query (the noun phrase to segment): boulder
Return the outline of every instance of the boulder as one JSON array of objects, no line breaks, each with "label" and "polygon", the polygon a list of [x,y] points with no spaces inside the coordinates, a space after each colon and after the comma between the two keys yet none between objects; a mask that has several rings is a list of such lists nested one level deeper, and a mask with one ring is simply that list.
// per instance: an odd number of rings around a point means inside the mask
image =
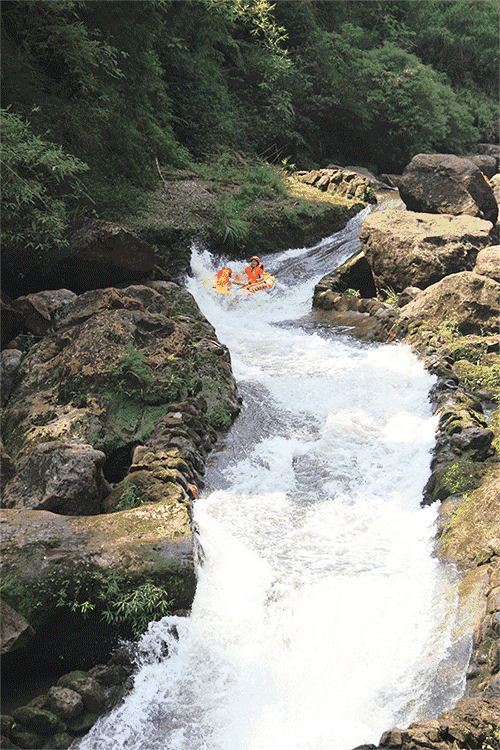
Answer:
[{"label": "boulder", "polygon": [[388,209],[371,213],[363,223],[359,235],[362,248],[372,271],[376,286],[380,290],[389,287],[400,293],[407,287],[411,286],[423,289],[451,274],[473,268],[479,251],[491,243],[489,234],[491,227],[488,222],[471,216],[462,216],[427,214],[395,209]]},{"label": "boulder", "polygon": [[498,333],[500,284],[492,279],[467,271],[452,274],[426,289],[413,301],[401,309],[401,320],[422,322],[427,324],[434,330],[444,323],[453,321],[460,333],[481,335]]},{"label": "boulder", "polygon": [[0,441],[0,481],[2,492],[4,488],[8,481],[14,477],[16,472],[15,465],[11,458],[7,453],[4,448],[3,441]]},{"label": "boulder", "polygon": [[9,747],[17,749],[19,748],[28,749],[42,748],[47,738],[45,736],[28,729],[20,723],[16,721],[13,726],[11,732],[11,739],[13,744]]},{"label": "boulder", "polygon": [[410,211],[457,215],[464,214],[480,218],[495,224],[498,216],[498,207],[491,188],[480,169],[470,160],[453,155],[439,154],[417,154],[405,168],[399,186],[400,196]]},{"label": "boulder", "polygon": [[106,455],[87,444],[73,440],[74,441],[56,441],[40,444],[19,463],[16,476],[7,484],[2,500],[2,507],[11,508],[25,508],[50,511],[66,515],[92,515],[100,512],[104,493],[108,493],[102,470]]},{"label": "boulder", "polygon": [[19,297],[15,300],[13,305],[22,317],[23,323],[23,328],[36,336],[43,336],[51,326],[51,317],[44,300],[36,294]]},{"label": "boulder", "polygon": [[492,177],[490,181],[490,187],[492,188],[495,199],[498,205],[500,202],[500,174],[498,173]]},{"label": "boulder", "polygon": [[59,719],[56,715],[49,711],[29,706],[24,706],[14,710],[12,714],[16,722],[18,722],[29,730],[41,735],[49,735],[54,733],[59,723]]},{"label": "boulder", "polygon": [[27,289],[31,292],[53,288],[59,280],[64,279],[64,286],[76,293],[95,288],[102,288],[113,284],[129,283],[142,279],[152,271],[155,265],[155,249],[139,237],[130,229],[120,224],[101,220],[92,220],[70,233],[66,246],[38,253],[29,248],[18,247],[14,246],[3,249],[3,268],[12,289]]},{"label": "boulder", "polygon": [[476,259],[476,263],[473,269],[473,272],[490,278],[500,282],[500,245],[491,246],[480,251]]},{"label": "boulder", "polygon": [[478,154],[471,156],[467,156],[468,160],[472,162],[488,179],[494,176],[497,171],[497,160],[494,156],[483,154]]},{"label": "boulder", "polygon": [[[497,170],[500,165],[500,147],[498,143],[479,143],[476,148],[477,153],[481,155],[486,155],[491,156],[495,158],[497,162]],[[495,124],[497,142],[498,140],[498,133],[499,121],[497,120]]]},{"label": "boulder", "polygon": [[12,299],[2,291],[0,299],[1,327],[1,343],[2,347],[7,345],[21,332],[23,325],[22,314],[14,308]]},{"label": "boulder", "polygon": [[86,224],[71,234],[69,238],[69,245],[64,258],[60,259],[55,269],[57,277],[64,278],[68,287],[79,292],[89,289],[138,280],[145,276],[153,270],[155,263],[155,252],[151,245],[142,240],[131,230],[120,224],[100,220],[96,220]]},{"label": "boulder", "polygon": [[83,712],[84,706],[82,695],[69,687],[64,687],[54,686],[49,689],[47,696],[47,709],[64,721],[69,721],[75,718]]},{"label": "boulder", "polygon": [[376,290],[370,266],[365,256],[363,251],[358,251],[340,266],[332,272],[323,277],[314,289],[313,303],[313,307],[320,308],[327,304],[332,295],[324,295],[329,291],[342,295],[345,291],[352,290],[359,292],[360,297],[367,298],[372,297],[376,295]]},{"label": "boulder", "polygon": [[417,296],[423,291],[417,287],[408,286],[403,291],[398,294],[397,304],[398,308],[402,308],[407,304],[417,298]]},{"label": "boulder", "polygon": [[[67,689],[70,692],[75,692],[81,696],[84,708],[92,713],[99,713],[105,708],[105,694],[103,689],[98,681],[87,673],[80,671],[75,671],[62,676],[59,680],[57,684],[59,688]],[[82,713],[80,709],[71,719]]]},{"label": "boulder", "polygon": [[375,176],[365,170],[358,168],[343,168],[336,165],[330,165],[327,169],[313,170],[309,172],[301,171],[294,173],[294,178],[301,182],[314,187],[324,192],[333,192],[351,198],[356,198],[363,201],[370,202],[377,202],[373,192],[373,188],[381,184],[376,181]]},{"label": "boulder", "polygon": [[[15,582],[15,595],[22,599],[26,591],[26,606],[33,606],[29,618],[36,630],[61,611],[57,607],[62,590],[75,580],[86,598],[98,595],[107,580],[113,581],[118,585],[122,580],[130,593],[147,580],[153,580],[165,587],[170,593],[173,610],[190,608],[195,588],[195,550],[189,510],[183,498],[183,502],[175,501],[144,505],[115,513],[95,516],[64,516],[45,511],[6,509],[0,510],[0,522],[2,526],[3,545],[1,562],[3,578]],[[94,606],[100,601],[98,598],[89,602]]]},{"label": "boulder", "polygon": [[28,622],[17,612],[5,602],[0,599],[0,631],[1,653],[4,654],[23,647],[32,639],[35,634],[34,630]]},{"label": "boulder", "polygon": [[155,286],[132,286],[122,290],[110,289],[89,291],[77,297],[65,309],[65,316],[55,318],[53,329],[27,352],[23,361],[23,374],[10,398],[3,416],[4,441],[7,452],[17,463],[32,452],[40,443],[76,439],[108,454],[122,449],[129,451],[137,444],[142,444],[156,422],[168,413],[169,405],[200,393],[205,403],[205,434],[211,425],[217,428],[223,417],[226,429],[239,408],[227,349],[217,341],[214,329],[201,314],[191,295],[173,284],[154,282]]},{"label": "boulder", "polygon": [[8,401],[21,360],[23,355],[21,351],[17,349],[6,349],[1,352],[1,370],[0,374],[1,396],[1,407],[3,408]]}]

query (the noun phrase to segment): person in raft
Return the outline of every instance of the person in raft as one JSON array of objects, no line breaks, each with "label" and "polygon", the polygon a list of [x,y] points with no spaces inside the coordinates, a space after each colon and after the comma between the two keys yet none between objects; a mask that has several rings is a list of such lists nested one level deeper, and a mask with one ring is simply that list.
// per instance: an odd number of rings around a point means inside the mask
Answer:
[{"label": "person in raft", "polygon": [[222,267],[217,274],[216,281],[216,286],[223,286],[229,289],[231,288],[231,282],[232,270],[227,266]]},{"label": "person in raft", "polygon": [[257,256],[253,256],[250,260],[249,264],[245,269],[247,276],[247,283],[250,284],[256,283],[258,281],[263,277],[264,271],[264,265]]}]

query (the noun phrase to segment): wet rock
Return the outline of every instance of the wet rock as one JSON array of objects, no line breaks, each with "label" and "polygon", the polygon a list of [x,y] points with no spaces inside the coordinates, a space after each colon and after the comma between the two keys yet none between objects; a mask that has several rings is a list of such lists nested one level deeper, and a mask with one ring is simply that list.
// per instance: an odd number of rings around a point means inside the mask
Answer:
[{"label": "wet rock", "polygon": [[42,748],[46,738],[45,736],[34,732],[28,729],[21,724],[16,722],[11,731],[11,740],[14,744],[14,746],[28,750],[34,750],[38,748]]},{"label": "wet rock", "polygon": [[48,443],[42,443],[19,463],[17,474],[7,485],[2,500],[2,507],[47,510],[65,515],[94,515],[100,512],[103,495],[104,480],[102,470],[106,457],[103,452],[94,450],[92,446],[74,441],[55,441]]},{"label": "wet rock", "polygon": [[447,154],[419,154],[406,166],[399,184],[399,192],[409,211],[457,215],[464,214],[480,218],[495,224],[498,216],[498,207],[492,191],[481,170],[470,160]]},{"label": "wet rock", "polygon": [[12,713],[13,718],[29,730],[35,732],[39,735],[49,735],[54,733],[59,723],[59,717],[49,711],[28,706],[15,709]]},{"label": "wet rock", "polygon": [[[90,712],[99,714],[105,708],[105,695],[101,686],[97,680],[85,672],[79,671],[75,671],[63,676],[58,680],[57,685],[60,688],[66,688],[79,694],[81,697],[86,710]],[[75,717],[81,714],[79,710]]]},{"label": "wet rock", "polygon": [[466,451],[471,454],[472,460],[485,460],[490,454],[490,449],[494,436],[493,432],[489,429],[477,427],[464,429],[457,434],[452,436],[450,441],[452,446],[462,452]]},{"label": "wet rock", "polygon": [[401,293],[408,285],[423,289],[439,281],[448,275],[473,268],[479,251],[490,244],[490,224],[476,217],[427,214],[389,209],[373,213],[366,218],[360,230],[360,241],[378,290],[389,288]]},{"label": "wet rock", "polygon": [[32,639],[35,634],[34,630],[28,622],[17,612],[5,602],[0,600],[1,653],[4,654],[19,648],[23,647]]},{"label": "wet rock", "polygon": [[70,746],[73,741],[74,741],[74,737],[66,732],[57,732],[43,745],[43,750],[67,750]]},{"label": "wet rock", "polygon": [[90,730],[99,718],[99,714],[86,711],[79,716],[68,723],[67,728],[72,735],[82,736],[90,731]]},{"label": "wet rock", "polygon": [[64,721],[70,721],[82,713],[84,709],[84,703],[81,694],[68,687],[59,687],[55,686],[50,688],[47,695],[47,709]]},{"label": "wet rock", "polygon": [[342,296],[347,290],[353,290],[359,293],[359,297],[366,298],[374,297],[376,293],[375,285],[370,267],[362,250],[358,251],[331,273],[324,276],[314,289],[313,304],[314,308],[332,309],[324,305],[329,305],[333,295],[326,293],[331,292]]},{"label": "wet rock", "polygon": [[23,356],[21,351],[17,349],[6,349],[1,352],[1,371],[0,375],[1,393],[1,407],[4,407],[8,400]]}]

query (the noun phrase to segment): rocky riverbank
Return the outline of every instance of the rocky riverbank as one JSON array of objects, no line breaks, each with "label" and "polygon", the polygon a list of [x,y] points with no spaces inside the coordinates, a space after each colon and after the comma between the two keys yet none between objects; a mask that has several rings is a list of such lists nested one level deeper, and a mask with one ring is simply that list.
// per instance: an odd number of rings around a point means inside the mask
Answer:
[{"label": "rocky riverbank", "polygon": [[[432,182],[429,161],[420,156],[400,181],[400,193],[413,211],[384,210],[370,215],[364,223],[360,235],[362,250],[326,277],[315,288],[314,306],[325,319],[353,325],[363,337],[391,343],[405,342],[413,347],[437,379],[430,398],[439,418],[430,476],[422,503],[441,502],[436,544],[439,557],[456,565],[462,577],[459,595],[463,606],[470,607],[473,599],[474,634],[464,696],[453,709],[430,720],[419,721],[404,730],[395,728],[384,733],[377,748],[431,748],[440,749],[500,748],[500,468],[499,349],[500,251],[496,208],[491,199],[500,190],[500,175],[488,181],[465,159],[431,157],[436,169]],[[426,212],[419,212],[416,196],[426,194]],[[458,167],[443,178],[442,162]],[[425,180],[419,182],[415,173],[424,161]],[[472,174],[477,191],[468,191]],[[355,750],[377,750],[373,744]],[[449,213],[441,210],[443,200]]]},{"label": "rocky riverbank", "polygon": [[[130,229],[100,221],[74,234],[69,255],[57,261],[70,289],[35,291],[10,301],[3,307],[2,403],[4,407],[2,464],[3,508],[0,514],[4,533],[2,635],[5,668],[18,680],[29,679],[30,672],[55,674],[52,685],[2,721],[2,747],[66,748],[126,693],[134,668],[134,651],[121,649],[108,661],[118,636],[135,637],[148,621],[174,611],[187,614],[195,590],[196,536],[191,523],[191,504],[202,486],[205,456],[238,413],[239,405],[229,355],[189,294],[169,280],[182,270],[191,240],[205,227],[197,195],[210,204],[207,186],[187,175],[181,183],[190,203],[174,216],[162,209],[176,206],[174,184],[165,184],[156,198],[163,204],[154,222],[145,216]],[[424,214],[377,212],[368,219],[362,231],[363,251],[320,282],[315,292],[313,307],[331,323],[350,322],[362,335],[389,342],[408,341],[438,377],[432,398],[441,415],[425,502],[441,501],[439,552],[463,571],[463,599],[472,588],[480,602],[466,696],[453,712],[404,730],[392,729],[382,737],[380,747],[479,748],[484,741],[494,748],[499,662],[499,485],[497,453],[499,446],[498,387],[498,250],[490,195],[480,187],[472,191],[480,203],[463,216],[464,199],[457,214],[433,215],[439,227]],[[259,250],[310,242],[337,229],[381,187],[355,170],[333,167],[294,175],[277,224],[265,211],[257,214],[251,242]],[[381,248],[380,231],[393,232],[407,214],[403,232],[412,237],[412,262],[397,264],[394,239]],[[312,201],[298,230],[296,212],[298,198]],[[143,236],[163,247],[155,253]],[[408,245],[401,244],[401,257],[408,257]],[[401,278],[387,277],[398,266]],[[237,246],[231,252],[243,254],[247,247]],[[104,287],[111,277],[120,285]],[[54,273],[50,261],[42,273]]]},{"label": "rocky riverbank", "polygon": [[[2,748],[65,748],[122,697],[134,668],[134,649],[122,649],[108,661],[120,638],[137,638],[150,621],[171,613],[188,614],[196,586],[197,539],[192,524],[192,504],[203,484],[206,456],[240,410],[229,354],[189,293],[170,280],[185,269],[192,241],[203,231],[210,244],[217,242],[217,216],[210,222],[201,208],[215,210],[214,188],[191,174],[162,185],[153,200],[161,207],[158,215],[146,214],[128,225],[96,220],[74,230],[65,253],[43,259],[32,269],[26,253],[6,258],[8,290],[24,289],[22,297],[2,296],[2,493],[2,646],[4,679],[14,690],[11,703],[21,702],[14,689],[24,682],[27,688],[19,695],[31,699],[2,719]],[[269,201],[252,214],[250,237],[264,250],[266,232],[285,247],[295,236],[308,243],[339,228],[364,205],[362,192],[320,194],[290,178],[287,193],[280,202]],[[33,695],[28,685],[39,677],[46,692]],[[242,245],[232,252],[246,252]]]},{"label": "rocky riverbank", "polygon": [[[50,691],[13,715],[14,723],[6,719],[8,734],[1,747],[68,747],[74,736],[84,733],[121,693],[117,686],[125,670],[108,668],[81,674],[107,659],[120,638],[138,637],[149,621],[173,612],[187,613],[195,593],[197,546],[192,523],[192,502],[203,483],[205,457],[216,442],[218,431],[226,429],[240,410],[229,355],[189,294],[172,282],[145,280],[143,284],[93,290],[79,295],[68,290],[28,295],[13,309],[24,316],[21,331],[2,352],[3,382],[2,512],[2,642],[4,679],[29,683],[35,675],[55,675],[57,686],[73,692],[68,699],[82,710],[71,710]],[[65,669],[78,670],[79,678],[63,684],[59,681]],[[108,696],[100,700],[86,699],[86,690]]]}]

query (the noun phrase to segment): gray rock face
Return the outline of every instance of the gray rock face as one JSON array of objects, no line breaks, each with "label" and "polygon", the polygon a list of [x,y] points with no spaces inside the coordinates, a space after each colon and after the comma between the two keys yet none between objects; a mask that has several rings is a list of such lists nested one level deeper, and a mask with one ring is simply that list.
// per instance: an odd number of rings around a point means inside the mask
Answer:
[{"label": "gray rock face", "polygon": [[500,282],[500,245],[496,245],[484,249],[479,252],[476,260],[476,264],[473,270],[477,274],[485,276]]},{"label": "gray rock face", "polygon": [[491,178],[496,173],[497,169],[497,160],[494,156],[483,154],[476,154],[467,158],[476,165],[487,178]]},{"label": "gray rock face", "polygon": [[29,624],[22,616],[6,603],[0,600],[0,630],[1,652],[3,654],[25,646],[31,639],[34,636],[35,632]]},{"label": "gray rock face", "polygon": [[30,454],[21,461],[16,475],[7,485],[2,501],[2,507],[46,510],[66,515],[93,515],[100,512],[104,489],[106,484],[101,470],[107,456],[101,451],[97,451],[89,445],[75,441],[40,443]]},{"label": "gray rock face", "polygon": [[436,326],[448,320],[454,320],[460,333],[481,335],[498,332],[500,289],[500,284],[492,279],[465,271],[460,273],[450,275],[428,288],[413,301],[409,303],[402,309],[401,318],[410,320],[431,321]]},{"label": "gray rock face", "polygon": [[17,349],[7,349],[2,351],[1,356],[1,381],[1,406],[3,407],[7,402],[11,392],[16,374],[18,370],[22,357],[22,352]]},{"label": "gray rock face", "polygon": [[402,199],[410,211],[458,215],[464,214],[480,218],[495,223],[498,216],[498,207],[491,188],[480,169],[472,161],[454,155],[436,154],[419,154],[413,158],[404,171],[398,187]]},{"label": "gray rock face", "polygon": [[360,241],[378,289],[390,287],[399,293],[409,286],[425,288],[443,279],[446,275],[473,269],[478,252],[489,245],[491,225],[482,219],[470,216],[439,215],[389,209],[371,214],[365,219],[360,232]]},{"label": "gray rock face", "polygon": [[47,697],[47,708],[64,721],[69,721],[75,718],[83,712],[84,708],[84,703],[81,695],[77,692],[67,687],[59,687],[55,686],[50,688]]}]

